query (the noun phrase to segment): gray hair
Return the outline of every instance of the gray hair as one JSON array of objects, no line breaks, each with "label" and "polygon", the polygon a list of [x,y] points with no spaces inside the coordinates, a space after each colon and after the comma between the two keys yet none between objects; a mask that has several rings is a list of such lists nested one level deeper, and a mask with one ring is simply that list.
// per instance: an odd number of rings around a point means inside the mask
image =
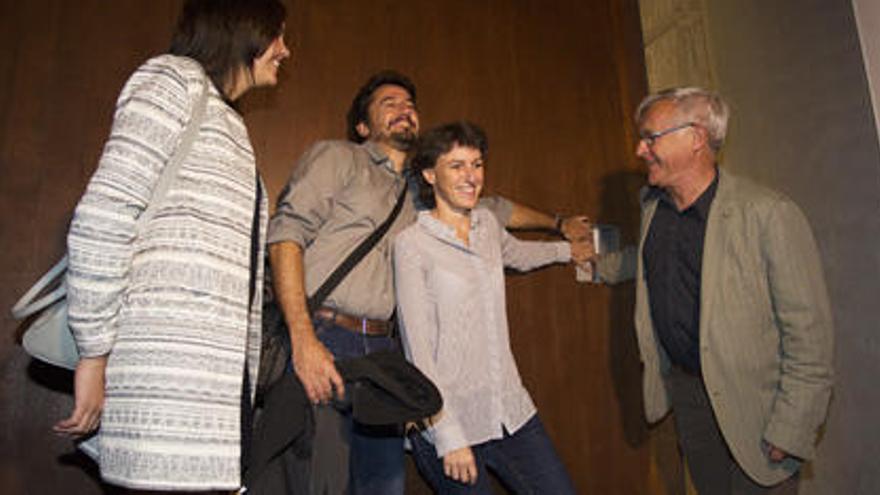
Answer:
[{"label": "gray hair", "polygon": [[639,105],[635,114],[635,120],[637,124],[641,123],[646,113],[656,102],[669,100],[674,103],[678,111],[684,115],[691,121],[706,129],[709,137],[709,144],[713,151],[718,152],[723,145],[726,135],[730,111],[728,105],[719,94],[699,87],[684,87],[680,88],[671,88],[646,96]]}]

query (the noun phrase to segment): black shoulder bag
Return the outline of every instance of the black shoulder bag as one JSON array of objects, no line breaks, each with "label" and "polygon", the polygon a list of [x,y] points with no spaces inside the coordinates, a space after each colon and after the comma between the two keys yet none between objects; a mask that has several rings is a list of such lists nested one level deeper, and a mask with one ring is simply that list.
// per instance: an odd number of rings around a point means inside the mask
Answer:
[{"label": "black shoulder bag", "polygon": [[[267,389],[282,377],[291,355],[291,345],[287,328],[282,311],[274,298],[266,297],[264,302],[261,358],[256,392],[258,406]],[[407,186],[405,184],[386,220],[381,224],[353,250],[340,265],[332,272],[315,293],[308,298],[307,305],[310,314],[314,313],[323,303],[329,295],[353,269],[372,249],[387,232],[402,208],[406,194]]]}]

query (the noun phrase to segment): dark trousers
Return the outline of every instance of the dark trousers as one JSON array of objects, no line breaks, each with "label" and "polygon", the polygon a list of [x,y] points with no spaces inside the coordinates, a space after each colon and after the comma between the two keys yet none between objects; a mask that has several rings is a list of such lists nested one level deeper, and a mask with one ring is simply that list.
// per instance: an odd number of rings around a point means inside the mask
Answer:
[{"label": "dark trousers", "polygon": [[799,478],[798,473],[780,484],[770,487],[764,487],[754,482],[740,467],[731,454],[719,428],[702,378],[673,367],[665,381],[671,401],[680,447],[687,463],[694,486],[700,495],[793,495],[798,492]]},{"label": "dark trousers", "polygon": [[436,449],[416,431],[409,435],[413,450],[413,456],[420,473],[438,494],[493,494],[487,468],[497,475],[508,488],[518,495],[567,495],[576,493],[570,478],[555,450],[539,418],[536,414],[524,425],[512,435],[505,432],[502,439],[488,441],[471,447],[478,469],[476,485],[465,485],[445,476],[443,466],[443,459],[438,457]]}]

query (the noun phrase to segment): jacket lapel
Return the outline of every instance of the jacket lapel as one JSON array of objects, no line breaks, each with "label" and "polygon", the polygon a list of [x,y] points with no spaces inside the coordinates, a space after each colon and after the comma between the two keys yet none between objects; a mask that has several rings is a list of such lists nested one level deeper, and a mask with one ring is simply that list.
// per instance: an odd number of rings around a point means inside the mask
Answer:
[{"label": "jacket lapel", "polygon": [[640,200],[642,207],[642,212],[640,228],[639,245],[638,254],[639,252],[639,266],[641,267],[644,245],[652,219],[657,207],[658,200],[656,196],[647,185],[640,190]]},{"label": "jacket lapel", "polygon": [[[644,265],[644,258],[643,253],[646,239],[658,202],[656,195],[650,194],[650,188],[646,186],[642,190],[640,196],[642,208],[638,251],[637,252],[637,299],[641,299],[644,304],[637,304],[636,315],[636,324],[638,331],[643,333],[643,337],[653,342],[653,327],[651,319]],[[649,356],[653,350],[653,346],[647,346],[643,351],[643,356]]]},{"label": "jacket lapel", "polygon": [[732,206],[735,199],[735,179],[718,169],[719,179],[717,192],[709,212],[705,233],[701,271],[700,308],[700,340],[706,342],[707,320],[706,316],[712,314],[713,307],[723,296],[723,280],[724,247],[731,229],[729,224],[732,220]]}]

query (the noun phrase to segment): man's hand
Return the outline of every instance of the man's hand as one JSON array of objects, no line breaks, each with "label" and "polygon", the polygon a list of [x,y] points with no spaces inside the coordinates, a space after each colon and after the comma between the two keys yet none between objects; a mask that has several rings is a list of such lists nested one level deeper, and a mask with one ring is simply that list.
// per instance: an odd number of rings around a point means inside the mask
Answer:
[{"label": "man's hand", "polygon": [[443,458],[443,466],[445,475],[454,480],[466,484],[475,484],[477,479],[477,469],[475,459],[471,449],[467,446],[448,453]]},{"label": "man's hand", "polygon": [[310,401],[315,404],[332,400],[334,389],[339,400],[344,398],[344,383],[335,366],[333,356],[319,340],[314,337],[314,333],[310,332],[302,335],[293,345],[292,355],[294,370],[301,382]]},{"label": "man's hand", "polygon": [[790,456],[787,452],[773,445],[768,443],[768,457],[771,461],[776,463],[781,462]]},{"label": "man's hand", "polygon": [[106,356],[91,358],[84,358],[80,360],[76,367],[74,379],[74,387],[75,403],[74,408],[70,416],[54,425],[53,430],[58,434],[73,437],[79,437],[93,432],[99,426],[104,403]]},{"label": "man's hand", "polygon": [[334,364],[334,357],[318,339],[315,334],[307,307],[304,278],[303,252],[301,247],[294,242],[286,241],[269,245],[269,251],[275,295],[289,329],[292,351],[292,361],[295,373],[302,383],[309,400],[314,404],[328,401],[333,397],[334,387],[338,398],[344,398],[344,384]]},{"label": "man's hand", "polygon": [[592,224],[586,216],[571,216],[563,219],[560,226],[560,232],[568,241],[572,242],[589,239],[591,238],[591,234]]}]

